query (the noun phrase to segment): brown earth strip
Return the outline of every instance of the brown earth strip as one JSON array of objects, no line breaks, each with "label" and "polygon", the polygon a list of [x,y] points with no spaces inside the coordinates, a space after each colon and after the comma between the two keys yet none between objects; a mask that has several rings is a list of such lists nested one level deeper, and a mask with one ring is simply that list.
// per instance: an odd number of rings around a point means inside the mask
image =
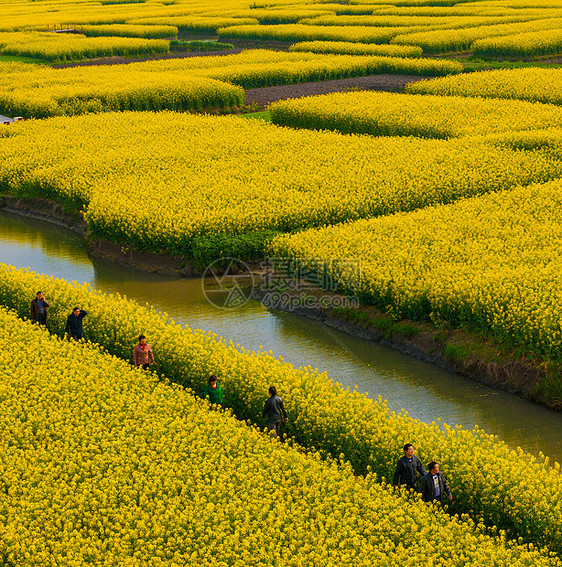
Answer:
[{"label": "brown earth strip", "polygon": [[388,91],[402,91],[407,84],[413,82],[433,77],[425,77],[406,75],[380,74],[342,79],[266,87],[254,89],[246,89],[245,105],[255,105],[261,108],[272,102],[300,97],[324,94],[346,91],[363,90]]}]

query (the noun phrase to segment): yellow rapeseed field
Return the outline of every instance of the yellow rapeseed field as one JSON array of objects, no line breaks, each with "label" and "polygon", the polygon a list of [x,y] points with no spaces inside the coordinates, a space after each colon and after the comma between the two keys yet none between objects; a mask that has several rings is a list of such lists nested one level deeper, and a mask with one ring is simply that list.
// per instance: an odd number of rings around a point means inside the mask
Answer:
[{"label": "yellow rapeseed field", "polygon": [[560,567],[560,560],[533,549],[483,535],[470,523],[463,523],[421,502],[407,501],[369,480],[355,479],[350,469],[319,461],[318,454],[306,455],[288,445],[271,440],[224,413],[209,410],[206,403],[194,399],[188,391],[167,384],[91,347],[62,341],[0,309],[0,346],[6,361],[0,370],[1,477],[0,522],[2,555],[7,564],[37,566],[192,566],[262,565],[334,567],[343,565],[404,567],[426,563],[444,567],[454,561],[458,565]]},{"label": "yellow rapeseed field", "polygon": [[518,23],[509,23],[475,27],[443,29],[396,34],[390,42],[405,45],[416,45],[428,52],[442,52],[468,50],[476,40],[484,38],[508,35],[534,31],[541,31],[546,35],[562,27],[562,18],[559,17]]},{"label": "yellow rapeseed field", "polygon": [[91,112],[111,112],[126,110],[207,110],[240,106],[244,104],[244,92],[242,88],[209,78],[183,75],[175,70],[158,73],[146,72],[130,69],[130,65],[119,65],[62,69],[19,63],[0,63],[0,73],[3,79],[0,89],[0,111],[26,118],[41,118],[60,115],[73,115]]},{"label": "yellow rapeseed field", "polygon": [[356,25],[347,27],[323,25],[300,24],[262,25],[258,26],[246,25],[235,25],[217,29],[217,34],[224,37],[253,38],[264,38],[285,41],[320,40],[347,41],[369,43],[387,43],[399,34],[413,33],[421,31],[421,26],[407,27],[380,27]]},{"label": "yellow rapeseed field", "polygon": [[123,55],[127,56],[165,53],[169,52],[169,41],[158,39],[148,39],[128,37],[89,37],[79,34],[58,34],[46,32],[0,32],[0,54],[28,56],[58,62],[105,56]]},{"label": "yellow rapeseed field", "polygon": [[[504,443],[476,428],[473,432],[436,423],[425,424],[402,413],[390,413],[382,399],[374,402],[355,392],[351,392],[311,367],[296,368],[264,351],[250,352],[211,333],[181,327],[149,306],[142,306],[115,295],[105,296],[82,286],[0,265],[0,303],[16,310],[22,316],[28,316],[30,298],[41,288],[51,302],[49,328],[52,332],[62,333],[67,314],[77,304],[89,312],[85,328],[88,339],[97,342],[111,353],[128,360],[139,333],[147,334],[159,365],[157,370],[173,381],[193,389],[202,396],[207,375],[217,373],[221,377],[227,406],[233,409],[238,418],[255,420],[262,407],[268,386],[274,384],[284,397],[289,413],[288,433],[304,446],[318,449],[317,457],[331,455],[349,460],[358,474],[370,469],[379,477],[390,478],[404,442],[413,442],[421,459],[426,463],[434,459],[441,463],[454,492],[453,509],[458,512],[471,512],[482,517],[486,523],[509,529],[511,535],[539,545],[548,545],[559,554],[562,550],[562,480],[557,463],[553,468],[543,456],[539,459],[520,450],[510,451]],[[64,405],[65,399],[56,398],[53,390],[59,375],[76,378],[85,400],[93,398],[98,367],[75,353],[65,366],[53,363],[53,371],[33,370],[35,360],[49,361],[45,349],[35,347],[29,336],[32,330],[27,326],[25,339],[14,332],[0,332],[0,342],[16,341],[14,357],[2,346],[7,364],[34,356],[28,370],[23,371],[28,395],[37,402],[37,383],[44,384],[50,393],[48,404],[57,399]],[[103,407],[106,413],[116,394],[118,405],[136,414],[144,405],[130,401],[133,393],[111,375],[110,365],[103,363],[99,376],[103,385]],[[464,541],[444,536],[439,547],[442,553],[457,557]],[[212,429],[228,442],[227,429],[209,422]],[[417,531],[416,539],[422,547],[430,545],[425,533]],[[169,417],[183,414],[180,405],[175,410],[165,407]],[[5,372],[10,366],[4,365],[2,371],[19,380],[19,373]],[[150,430],[162,436],[167,427],[154,429],[150,424]],[[11,417],[22,414],[6,410],[0,414]],[[190,416],[192,426],[180,426],[182,430],[197,430]],[[131,380],[138,383],[142,376],[131,372]],[[393,522],[391,528],[401,534],[400,523]],[[476,559],[466,558],[460,564],[473,565]],[[537,558],[533,553],[527,561],[530,567]],[[314,502],[305,502],[309,511],[315,508]],[[335,530],[346,538],[346,529]],[[117,425],[123,420],[115,418],[110,423]],[[157,410],[158,404],[150,403],[148,407]],[[60,353],[64,344],[55,343]],[[5,432],[1,442],[9,443]],[[505,558],[493,564],[500,567]],[[170,446],[166,438],[161,446]],[[396,541],[403,542],[403,534]]]},{"label": "yellow rapeseed field", "polygon": [[471,45],[475,55],[494,56],[527,57],[546,55],[557,55],[562,53],[562,25],[560,29],[550,30],[547,34],[543,31],[537,32],[531,32],[506,36],[480,39]]},{"label": "yellow rapeseed field", "polygon": [[313,257],[361,257],[363,277],[361,292],[366,299],[397,318],[429,319],[485,331],[506,345],[531,355],[539,355],[558,362],[562,361],[561,301],[562,275],[562,231],[559,220],[562,215],[562,181],[556,180],[549,183],[492,194],[442,207],[432,207],[419,211],[306,232],[281,238],[273,243],[274,251],[282,256]]},{"label": "yellow rapeseed field", "polygon": [[528,130],[540,128],[562,128],[562,108],[555,105],[513,100],[491,99],[429,95],[417,95],[364,91],[360,92],[337,93],[276,102],[270,106],[272,122],[284,126],[334,130],[344,133],[361,133],[382,136],[418,136],[432,138],[441,138],[482,135],[515,130]]},{"label": "yellow rapeseed field", "polygon": [[[5,129],[0,145],[0,183],[5,191],[18,196],[51,199],[83,210],[92,235],[113,240],[138,249],[190,255],[193,238],[217,233],[238,234],[269,229],[285,231],[408,210],[527,183],[547,181],[562,174],[562,163],[557,152],[548,148],[531,153],[463,138],[452,140],[427,140],[412,138],[375,138],[367,136],[345,136],[333,132],[297,131],[235,117],[198,116],[173,113],[126,113],[60,117],[42,121],[22,122]],[[143,195],[143,207],[138,207],[138,196]]]},{"label": "yellow rapeseed field", "polygon": [[406,91],[410,93],[430,94],[452,96],[463,96],[517,99],[562,105],[562,68],[522,68],[520,69],[506,69],[465,74],[463,76],[423,81],[407,85]]},{"label": "yellow rapeseed field", "polygon": [[420,57],[422,54],[422,49],[416,46],[405,46],[386,44],[366,44],[350,42],[326,41],[304,41],[295,43],[290,46],[289,51],[294,52],[328,53],[354,55],[375,55],[395,57]]},{"label": "yellow rapeseed field", "polygon": [[177,37],[178,30],[177,27],[168,25],[142,25],[120,24],[110,24],[106,25],[82,25],[77,28],[80,33],[89,37],[104,36],[144,37],[145,38],[165,38],[165,39]]},{"label": "yellow rapeseed field", "polygon": [[207,79],[215,79],[246,88],[357,76],[386,72],[428,75],[440,75],[459,72],[462,68],[459,62],[393,57],[320,54],[299,52],[291,53],[262,50],[249,50],[241,54],[226,56],[207,56],[160,60],[120,65],[79,67],[59,69],[27,64],[0,63],[0,111],[12,115],[39,118],[50,116],[121,110],[201,110],[244,105],[244,94],[242,89]]}]

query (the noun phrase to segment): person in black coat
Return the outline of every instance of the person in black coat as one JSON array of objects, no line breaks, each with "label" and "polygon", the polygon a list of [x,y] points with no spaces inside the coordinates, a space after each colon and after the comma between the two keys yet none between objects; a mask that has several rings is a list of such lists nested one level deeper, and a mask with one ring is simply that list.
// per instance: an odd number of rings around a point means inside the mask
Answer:
[{"label": "person in black coat", "polygon": [[431,462],[428,466],[429,471],[419,482],[419,491],[422,495],[422,499],[427,502],[437,501],[442,502],[445,495],[447,495],[449,501],[452,501],[452,494],[445,478],[439,470],[439,465],[435,462]]},{"label": "person in black coat", "polygon": [[414,447],[409,442],[403,447],[405,455],[399,459],[396,467],[392,483],[396,488],[400,485],[405,485],[410,490],[416,490],[417,486],[417,476],[418,472],[422,477],[427,473],[421,462],[414,454]]},{"label": "person in black coat", "polygon": [[87,313],[86,311],[82,310],[78,307],[75,307],[72,312],[67,318],[65,333],[71,338],[77,341],[84,338],[83,327],[83,320]]},{"label": "person in black coat", "polygon": [[36,298],[31,301],[30,308],[30,318],[33,323],[37,323],[40,325],[46,325],[48,317],[48,309],[50,306],[42,291],[37,291]]},{"label": "person in black coat", "polygon": [[282,398],[277,395],[277,389],[272,385],[269,389],[269,394],[270,396],[264,405],[262,413],[262,418],[268,417],[268,422],[269,430],[273,432],[275,437],[279,437],[281,430],[281,425],[283,418],[286,424],[288,421],[287,413],[284,406]]}]

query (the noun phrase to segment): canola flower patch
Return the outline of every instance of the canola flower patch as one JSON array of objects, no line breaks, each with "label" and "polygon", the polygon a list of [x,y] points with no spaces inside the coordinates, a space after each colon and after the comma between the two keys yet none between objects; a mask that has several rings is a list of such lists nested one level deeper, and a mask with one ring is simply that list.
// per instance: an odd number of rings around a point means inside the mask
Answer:
[{"label": "canola flower patch", "polygon": [[104,56],[122,55],[126,56],[165,53],[169,52],[169,42],[161,39],[148,39],[124,37],[88,37],[78,34],[59,34],[44,32],[5,32],[0,34],[0,54],[20,55],[38,58],[57,62]]},{"label": "canola flower patch", "polygon": [[472,44],[472,48],[475,55],[490,56],[529,57],[533,57],[545,55],[557,55],[562,53],[562,29],[557,29],[546,32],[542,31],[511,35],[498,38],[485,38],[477,41]]},{"label": "canola flower patch", "polygon": [[[371,469],[380,477],[390,478],[401,447],[406,441],[415,442],[419,457],[426,463],[434,459],[440,462],[454,490],[454,511],[481,514],[486,523],[508,528],[511,534],[561,552],[559,525],[562,514],[562,480],[557,463],[553,468],[543,456],[539,459],[520,450],[510,451],[504,443],[479,429],[467,431],[459,427],[439,427],[438,423],[425,424],[402,413],[390,413],[383,400],[373,401],[360,394],[345,389],[311,367],[294,367],[264,351],[250,352],[213,334],[180,326],[148,306],[141,306],[117,295],[94,293],[90,288],[0,265],[0,303],[14,309],[22,316],[28,315],[30,298],[41,288],[51,302],[49,330],[61,334],[69,311],[76,303],[88,311],[86,335],[112,353],[128,361],[139,331],[148,334],[159,364],[158,370],[171,380],[192,388],[202,396],[207,376],[220,370],[226,403],[240,419],[254,419],[261,409],[268,385],[275,384],[284,397],[290,418],[287,432],[303,445],[317,448],[319,456],[331,455],[348,459],[358,473]],[[97,386],[95,365],[85,360],[82,372],[82,358],[72,351],[73,364],[81,390],[89,400]],[[19,340],[14,332],[0,333],[0,341],[17,340],[18,356],[6,355],[6,361],[25,361],[28,357],[22,356],[22,344],[41,361],[49,360],[44,349],[34,348],[26,329],[26,340]],[[224,440],[235,439],[234,445],[246,450],[244,445],[211,420],[210,425]],[[123,389],[103,363],[103,384],[114,384],[119,392]],[[51,391],[57,374],[36,369]],[[131,403],[129,389],[125,388],[125,408],[136,412],[144,404]],[[458,554],[454,537],[439,547]],[[113,390],[107,392],[104,385],[104,409],[114,398]],[[176,409],[165,407],[168,417],[182,415],[181,406]],[[37,384],[25,370],[25,384]],[[143,374],[131,373],[132,379],[138,384]],[[62,367],[62,376],[76,376]],[[531,566],[536,559],[534,552],[528,559]],[[179,430],[197,430],[181,424]],[[27,389],[28,394],[36,399],[35,390]],[[520,479],[533,477],[532,485]],[[163,440],[161,446],[169,449],[168,440]],[[415,517],[425,518],[413,507]],[[487,561],[488,550],[479,560]],[[417,529],[416,540],[424,540]],[[400,524],[392,523],[396,534]],[[396,543],[405,541],[400,533]],[[150,403],[149,408],[156,409],[158,404]],[[57,342],[59,350],[67,347]],[[340,525],[335,532],[344,533]],[[20,415],[11,411],[2,414]]]},{"label": "canola flower patch", "polygon": [[8,114],[17,114],[26,118],[41,118],[60,115],[75,115],[93,112],[97,113],[128,110],[203,110],[241,106],[244,101],[244,92],[242,88],[204,77],[184,76],[177,72],[148,73],[132,72],[126,65],[118,66],[79,67],[68,69],[58,69],[26,64],[0,64],[0,73],[4,79],[0,88],[0,110]]},{"label": "canola flower patch", "polygon": [[[94,238],[106,238],[138,249],[190,255],[193,239],[205,234],[241,234],[269,229],[287,231],[417,208],[523,184],[546,181],[562,174],[559,152],[547,149],[531,153],[465,139],[451,141],[410,138],[377,138],[281,128],[261,121],[249,121],[236,117],[199,116],[170,113],[126,113],[115,115],[87,115],[16,124],[5,130],[0,146],[0,187],[4,192],[21,197],[53,199],[81,210]],[[138,206],[138,194],[144,196],[143,207]]]},{"label": "canola flower patch", "polygon": [[562,563],[548,554],[479,534],[470,523],[462,523],[420,502],[407,502],[369,480],[356,480],[349,469],[338,467],[267,438],[224,413],[211,410],[182,389],[172,387],[90,346],[63,342],[0,309],[0,346],[8,361],[0,371],[2,385],[1,416],[3,434],[0,445],[3,492],[0,497],[3,557],[6,563],[35,566],[78,565],[236,565],[293,565],[331,566],[350,564],[365,567],[381,563],[391,566],[414,565],[424,561],[443,566],[460,557],[471,564],[558,567]]},{"label": "canola flower patch", "polygon": [[530,130],[539,127],[562,128],[562,109],[555,105],[513,100],[489,99],[402,94],[364,91],[360,92],[337,93],[276,102],[270,106],[272,123],[291,127],[334,130],[344,133],[369,134],[379,136],[419,136],[429,138],[446,138],[458,136],[475,136],[514,130]]},{"label": "canola flower patch", "polygon": [[469,49],[476,40],[498,36],[504,36],[521,33],[542,31],[546,35],[562,27],[562,18],[558,17],[519,23],[511,23],[464,28],[462,29],[455,28],[413,32],[396,35],[390,42],[405,45],[416,45],[420,47],[426,52],[443,52],[465,50]]},{"label": "canola flower patch", "polygon": [[0,64],[3,80],[0,86],[0,112],[10,115],[39,118],[50,116],[121,110],[200,110],[241,106],[245,100],[242,89],[207,79],[214,79],[246,88],[368,75],[376,73],[402,73],[422,75],[442,75],[461,72],[462,67],[459,62],[418,59],[414,60],[395,57],[336,55],[323,55],[300,52],[291,53],[262,50],[251,50],[237,55],[196,57],[159,60],[131,64],[54,69],[27,65]]},{"label": "canola flower patch", "polygon": [[177,37],[178,30],[177,27],[168,25],[140,25],[118,24],[111,24],[107,25],[87,25],[79,26],[78,31],[82,34],[88,37],[107,36],[130,37],[140,37],[152,39],[164,38],[164,39]]},{"label": "canola flower patch", "polygon": [[422,53],[422,49],[416,46],[403,46],[388,44],[366,44],[340,41],[307,41],[295,43],[290,46],[289,51],[294,52],[307,52],[325,54],[325,53],[355,55],[372,55],[396,57],[421,57]]},{"label": "canola flower patch", "polygon": [[446,206],[429,208],[417,212],[359,222],[278,239],[274,244],[274,251],[282,256],[311,257],[361,257],[363,273],[362,292],[365,299],[398,318],[431,319],[485,331],[503,343],[531,355],[539,355],[558,362],[562,362],[562,334],[560,328],[560,293],[562,268],[562,231],[560,227],[562,194],[562,181],[556,180],[549,183],[492,194]]},{"label": "canola flower patch", "polygon": [[225,14],[234,17],[249,17],[257,19],[259,23],[267,25],[272,24],[279,24],[296,23],[302,19],[333,14],[332,6],[317,5],[320,9],[309,8],[304,5],[301,7],[296,5],[288,8],[273,7],[258,9],[254,8],[246,10],[229,12]]},{"label": "canola flower patch", "polygon": [[256,25],[260,22],[253,17],[239,18],[219,16],[188,15],[190,16],[172,16],[149,18],[135,18],[126,21],[130,24],[161,25],[172,25],[183,31],[205,31],[221,29],[229,26],[252,25]]},{"label": "canola flower patch", "polygon": [[381,15],[377,13],[369,16],[361,15],[325,15],[303,19],[299,23],[311,25],[348,26],[372,26],[395,27],[405,26],[412,27],[422,26],[429,29],[444,28],[453,28],[460,29],[479,26],[525,21],[529,18],[525,16],[483,17],[443,16],[403,16]]},{"label": "canola flower patch", "polygon": [[344,41],[371,43],[388,43],[399,34],[420,31],[420,27],[380,27],[356,25],[347,27],[337,26],[310,25],[297,23],[297,24],[263,25],[256,26],[248,25],[234,25],[224,28],[217,29],[217,35],[235,38],[256,38],[286,41],[321,40]]},{"label": "canola flower patch", "polygon": [[406,91],[410,93],[431,94],[445,96],[454,96],[517,99],[562,105],[562,69],[556,68],[524,68],[522,69],[508,69],[489,71],[483,71],[450,78],[421,81],[406,86]]}]

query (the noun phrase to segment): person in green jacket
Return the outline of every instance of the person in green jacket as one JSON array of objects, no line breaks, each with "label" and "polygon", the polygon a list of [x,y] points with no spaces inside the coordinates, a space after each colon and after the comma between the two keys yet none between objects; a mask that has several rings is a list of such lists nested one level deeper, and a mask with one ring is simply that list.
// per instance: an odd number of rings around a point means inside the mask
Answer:
[{"label": "person in green jacket", "polygon": [[205,388],[205,398],[212,404],[223,404],[223,394],[220,383],[215,375],[211,375]]}]

